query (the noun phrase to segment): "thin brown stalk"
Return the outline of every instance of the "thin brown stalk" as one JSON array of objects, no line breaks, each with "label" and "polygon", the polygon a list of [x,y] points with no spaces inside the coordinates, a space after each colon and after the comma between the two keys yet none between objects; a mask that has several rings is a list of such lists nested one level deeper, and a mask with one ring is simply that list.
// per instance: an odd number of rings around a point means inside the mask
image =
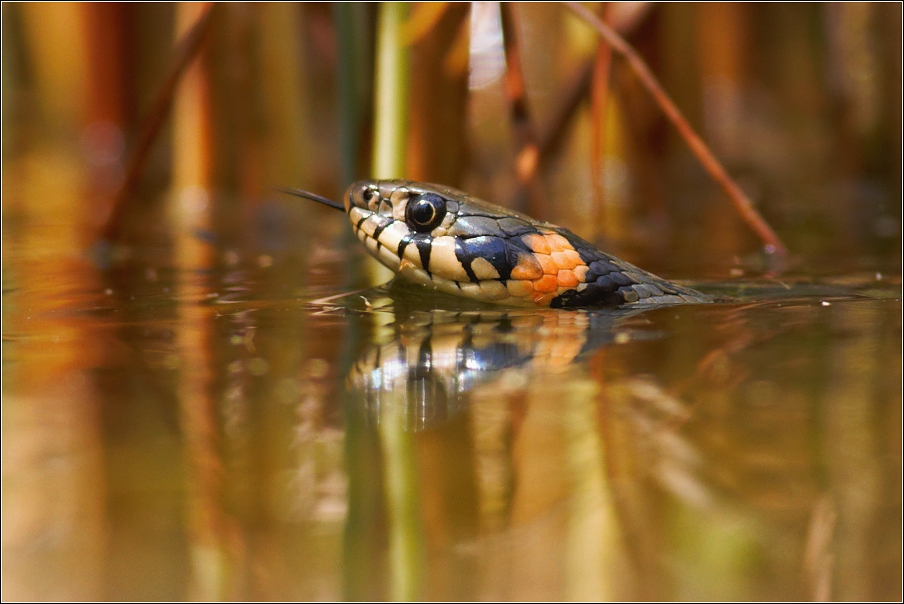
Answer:
[{"label": "thin brown stalk", "polygon": [[[602,177],[605,173],[604,158],[606,138],[606,124],[610,69],[611,65],[611,49],[609,45],[600,43],[594,61],[591,89],[591,143],[590,150],[591,172],[591,181],[594,198],[593,208],[595,213],[592,223],[596,229],[605,219],[605,194]],[[610,3],[602,3],[601,12],[603,22],[608,22],[608,16],[610,12]]]},{"label": "thin brown stalk", "polygon": [[662,88],[644,61],[627,42],[580,4],[576,2],[565,2],[566,6],[596,30],[599,34],[614,50],[625,58],[643,85],[650,93],[687,143],[691,150],[712,177],[726,192],[744,221],[753,229],[766,245],[767,249],[782,258],[787,257],[787,249],[777,235],[754,207],[746,195],[728,174],[724,168],[700,137],[695,133],[690,125]]},{"label": "thin brown stalk", "polygon": [[522,191],[529,192],[528,212],[534,216],[542,219],[546,217],[546,200],[539,182],[536,177],[536,170],[539,159],[539,148],[537,135],[531,123],[530,114],[526,96],[526,90],[523,74],[521,56],[518,39],[515,33],[515,18],[513,3],[500,4],[506,66],[504,87],[520,151],[515,161],[516,173],[520,182]]},{"label": "thin brown stalk", "polygon": [[[529,176],[533,178],[548,157],[555,153],[563,139],[593,81],[596,62],[595,57],[584,62],[575,72],[564,87],[564,91],[550,111],[551,117],[538,129],[537,140],[538,159],[533,165],[533,171]],[[525,154],[529,152],[526,148],[522,148],[519,154]]]},{"label": "thin brown stalk", "polygon": [[556,150],[561,142],[568,127],[587,92],[590,84],[593,71],[593,61],[589,60],[582,64],[564,87],[564,92],[550,112],[551,116],[544,126],[540,128],[538,135],[539,165],[548,156]]},{"label": "thin brown stalk", "polygon": [[[544,160],[555,152],[562,141],[568,128],[590,87],[594,73],[596,59],[592,58],[582,64],[564,87],[565,92],[560,96],[550,113],[553,116],[538,128],[537,143],[539,154],[538,160],[534,166],[534,172],[538,171]],[[628,16],[622,18],[618,25],[614,24],[615,29],[623,34],[633,29],[645,11],[635,8]],[[610,18],[615,19],[615,7],[612,3],[608,4]],[[524,148],[519,153],[527,153]]]},{"label": "thin brown stalk", "polygon": [[529,144],[521,148],[517,157],[522,158],[534,158],[529,162],[522,159],[524,172],[520,176],[525,181],[535,181],[540,168],[546,159],[554,153],[563,139],[569,125],[577,113],[577,110],[586,94],[590,85],[594,64],[593,60],[587,60],[575,73],[564,88],[565,92],[559,97],[554,108],[549,112],[553,115],[538,132],[536,146]]},{"label": "thin brown stalk", "polygon": [[211,14],[215,3],[208,3],[194,24],[181,39],[175,54],[176,59],[157,96],[146,120],[133,155],[129,163],[124,182],[115,199],[110,213],[102,232],[103,237],[109,241],[116,241],[121,235],[123,222],[134,199],[134,194],[151,148],[171,110],[176,89],[187,68],[198,54],[211,22]]}]

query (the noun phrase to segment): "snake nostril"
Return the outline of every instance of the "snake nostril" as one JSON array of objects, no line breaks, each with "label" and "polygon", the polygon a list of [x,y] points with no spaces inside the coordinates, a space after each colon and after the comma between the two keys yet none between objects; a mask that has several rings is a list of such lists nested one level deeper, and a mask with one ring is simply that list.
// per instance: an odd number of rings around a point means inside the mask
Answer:
[{"label": "snake nostril", "polygon": [[363,209],[371,211],[376,211],[380,203],[381,197],[379,190],[375,187],[371,185],[363,185],[360,190],[357,197],[358,201],[357,205]]},{"label": "snake nostril", "polygon": [[349,207],[357,207],[363,209],[369,209],[370,204],[372,204],[374,199],[378,197],[377,192],[371,187],[366,184],[357,184],[348,189],[348,199]]}]

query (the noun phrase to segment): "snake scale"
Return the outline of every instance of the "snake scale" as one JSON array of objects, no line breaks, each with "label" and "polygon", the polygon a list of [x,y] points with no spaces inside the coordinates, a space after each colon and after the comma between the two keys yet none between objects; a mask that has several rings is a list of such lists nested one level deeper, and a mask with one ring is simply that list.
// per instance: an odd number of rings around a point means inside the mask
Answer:
[{"label": "snake scale", "polygon": [[707,303],[714,299],[710,296],[663,279],[603,251],[566,229],[484,201],[452,188],[440,185],[400,180],[366,180],[354,183],[348,188],[341,204],[306,191],[283,189],[287,193],[320,202],[346,212],[356,236],[376,259],[403,278],[446,293],[499,304],[534,307],[568,308]]}]

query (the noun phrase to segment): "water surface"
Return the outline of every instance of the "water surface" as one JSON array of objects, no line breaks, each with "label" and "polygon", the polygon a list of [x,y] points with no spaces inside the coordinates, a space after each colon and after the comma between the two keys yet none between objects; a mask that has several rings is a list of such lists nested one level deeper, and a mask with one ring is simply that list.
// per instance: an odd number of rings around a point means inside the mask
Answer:
[{"label": "water surface", "polygon": [[347,252],[334,244],[300,243],[274,235],[212,245],[207,266],[182,261],[167,236],[122,249],[86,251],[63,217],[18,215],[6,208],[3,263],[3,595],[18,599],[590,599],[897,599],[901,589],[901,279],[871,272],[701,285],[733,299],[721,304],[596,313],[499,309],[395,287],[354,291],[344,284]]}]

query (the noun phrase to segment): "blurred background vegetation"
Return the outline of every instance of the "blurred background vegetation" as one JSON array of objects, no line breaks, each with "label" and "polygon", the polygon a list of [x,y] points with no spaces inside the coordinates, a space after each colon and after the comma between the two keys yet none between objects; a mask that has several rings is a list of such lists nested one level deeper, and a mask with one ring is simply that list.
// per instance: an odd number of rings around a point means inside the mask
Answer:
[{"label": "blurred background vegetation", "polygon": [[[175,81],[173,110],[166,113],[167,83],[183,53],[176,42],[208,10],[205,4],[3,4],[3,151],[5,192],[14,192],[22,158],[47,153],[77,167],[79,242],[88,247],[101,238],[105,224],[111,239],[129,242],[168,221],[148,221],[135,206],[167,207],[170,224],[217,230],[221,237],[238,241],[248,237],[248,220],[277,198],[272,186],[297,186],[335,197],[354,179],[379,175],[445,183],[565,226],[636,261],[686,274],[722,278],[757,265],[758,242],[622,60],[598,49],[596,34],[563,6],[552,4],[505,5],[501,16],[497,3],[417,4],[393,8],[374,4],[234,4],[213,6],[196,59]],[[873,269],[900,271],[901,173],[901,6],[897,4],[611,4],[588,4],[638,49],[671,96],[791,250],[793,264],[814,272]],[[525,90],[522,102],[513,102],[506,73],[516,53]],[[379,127],[390,128],[401,145],[391,159],[379,140]],[[4,212],[28,210],[25,197],[4,195]],[[395,51],[399,52],[379,83],[377,54]],[[137,177],[120,190],[145,138],[148,155],[131,168]],[[186,218],[199,189],[213,202]],[[321,218],[329,214],[308,207],[298,219]],[[123,206],[124,221],[109,224],[116,204]],[[380,112],[380,103],[394,103],[397,119]],[[395,27],[381,12],[398,13]],[[393,27],[386,44],[379,33]]]},{"label": "blurred background vegetation", "polygon": [[[756,282],[770,257],[623,61],[599,47],[595,32],[559,4],[2,4],[3,298],[3,598],[8,599],[463,599],[896,600],[901,594],[901,4],[586,4],[637,48],[673,99],[789,247],[788,286]],[[763,285],[742,303],[656,310],[634,318],[622,332],[639,336],[558,372],[516,373],[468,392],[470,409],[418,434],[376,430],[363,413],[368,401],[345,387],[349,367],[374,345],[412,345],[437,335],[386,311],[330,312],[307,301],[350,290],[361,253],[341,212],[285,198],[272,187],[292,185],[336,198],[351,180],[375,176],[442,182],[562,225],[664,276]],[[590,334],[567,326],[579,313],[552,313],[543,329],[523,329],[529,344],[578,350]],[[809,290],[795,280],[826,279]]]}]

